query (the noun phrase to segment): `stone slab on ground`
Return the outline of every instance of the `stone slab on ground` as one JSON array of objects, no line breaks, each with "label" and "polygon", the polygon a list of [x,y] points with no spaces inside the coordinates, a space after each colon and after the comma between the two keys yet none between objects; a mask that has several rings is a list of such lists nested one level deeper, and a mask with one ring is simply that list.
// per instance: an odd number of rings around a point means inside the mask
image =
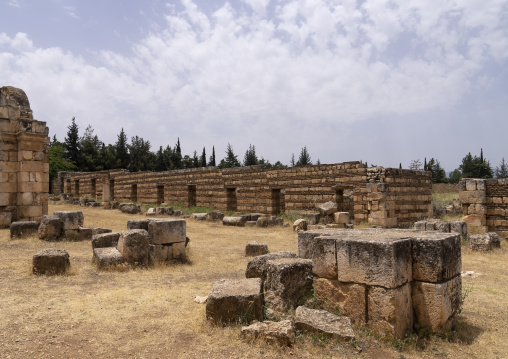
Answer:
[{"label": "stone slab on ground", "polygon": [[124,258],[124,262],[131,263],[147,264],[148,260],[148,253],[149,247],[148,238],[148,234],[145,230],[139,229],[135,229],[133,230],[127,230],[122,232],[118,242],[117,248]]},{"label": "stone slab on ground", "polygon": [[190,216],[191,219],[200,220],[204,221],[205,220],[207,219],[207,213],[192,213]]},{"label": "stone slab on ground", "polygon": [[78,241],[87,240],[91,240],[93,236],[93,228],[80,227],[77,229],[71,229],[65,230],[64,237],[70,240]]},{"label": "stone slab on ground", "polygon": [[66,273],[70,267],[70,261],[68,252],[64,250],[54,249],[45,249],[40,251],[33,256],[32,271],[35,274],[45,274],[49,275],[62,274]]},{"label": "stone slab on ground", "polygon": [[283,311],[294,308],[301,304],[311,292],[313,283],[312,264],[312,260],[297,258],[283,258],[268,261],[266,267],[266,279],[264,283],[265,295],[265,300],[273,310]]},{"label": "stone slab on ground", "polygon": [[247,221],[245,217],[237,216],[238,217],[226,216],[222,218],[223,225],[228,226],[245,226],[245,224]]},{"label": "stone slab on ground", "polygon": [[105,269],[123,263],[124,261],[122,254],[118,250],[117,248],[113,247],[97,247],[93,249],[93,258],[96,264],[99,269]]},{"label": "stone slab on ground", "polygon": [[84,217],[83,212],[79,211],[56,211],[52,214],[61,218],[64,224],[64,230],[75,229],[77,229],[84,224]]},{"label": "stone slab on ground", "polygon": [[500,248],[500,243],[499,236],[493,232],[481,234],[468,234],[467,237],[470,247],[472,251],[490,251],[494,248]]},{"label": "stone slab on ground", "polygon": [[279,322],[267,321],[254,323],[249,326],[242,327],[241,332],[247,338],[251,338],[255,339],[260,338],[271,344],[274,344],[282,346],[290,346],[294,344],[295,340],[295,332],[293,322],[290,320],[283,320]]},{"label": "stone slab on ground", "polygon": [[169,244],[181,242],[185,242],[186,236],[186,223],[184,219],[157,219],[155,220],[151,220],[148,225],[148,232],[150,244]]},{"label": "stone slab on ground", "polygon": [[414,310],[415,322],[431,331],[435,333],[451,330],[454,325],[456,315],[460,307],[462,300],[462,278],[460,274],[458,276],[442,283],[431,283],[415,281],[412,284],[412,301]]},{"label": "stone slab on ground", "polygon": [[61,240],[64,234],[64,224],[61,218],[57,216],[53,215],[43,215],[38,230],[38,235],[39,239],[49,241],[56,241]]},{"label": "stone slab on ground", "polygon": [[92,237],[91,243],[92,245],[92,249],[99,248],[113,247],[117,247],[120,236],[120,233],[112,233],[114,232],[110,233],[97,234]]},{"label": "stone slab on ground", "polygon": [[149,259],[151,263],[164,262],[173,259],[173,250],[171,245],[158,245],[150,244],[149,247]]},{"label": "stone slab on ground", "polygon": [[254,257],[254,258],[249,261],[247,267],[245,275],[246,275],[246,278],[260,278],[264,281],[266,278],[266,266],[268,261],[277,259],[286,258],[297,258],[296,253],[292,252],[284,251],[276,252]]},{"label": "stone slab on ground", "polygon": [[311,309],[301,306],[296,309],[295,320],[295,328],[299,330],[305,331],[318,334],[322,334],[348,341],[355,339],[356,337],[352,327],[350,319],[346,317],[340,317],[326,311]]},{"label": "stone slab on ground", "polygon": [[39,223],[35,221],[19,221],[10,223],[10,239],[19,239],[30,236],[34,236],[38,235]]},{"label": "stone slab on ground", "polygon": [[255,241],[247,243],[247,244],[245,248],[245,256],[257,256],[267,254],[269,253],[267,244]]},{"label": "stone slab on ground", "polygon": [[254,319],[258,320],[262,320],[263,314],[263,297],[262,282],[260,278],[238,279],[222,279],[215,282],[207,299],[206,306],[206,317],[213,323],[220,324],[248,322]]}]

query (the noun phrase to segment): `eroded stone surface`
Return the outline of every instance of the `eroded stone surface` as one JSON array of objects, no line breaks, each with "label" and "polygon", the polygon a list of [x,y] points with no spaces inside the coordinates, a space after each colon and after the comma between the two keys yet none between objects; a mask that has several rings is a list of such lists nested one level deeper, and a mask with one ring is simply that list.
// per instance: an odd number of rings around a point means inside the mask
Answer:
[{"label": "eroded stone surface", "polygon": [[150,221],[148,225],[148,229],[149,239],[151,244],[169,244],[181,242],[185,243],[186,233],[186,224],[185,220],[181,219],[159,219]]},{"label": "eroded stone surface", "polygon": [[38,229],[38,235],[39,239],[49,241],[56,241],[61,240],[64,234],[64,224],[60,217],[53,215],[46,215],[42,217],[41,222]]},{"label": "eroded stone surface", "polygon": [[246,275],[246,278],[260,278],[264,281],[266,278],[266,265],[269,260],[272,260],[284,258],[295,258],[298,256],[292,252],[282,251],[280,252],[276,252],[259,256],[257,256],[249,261],[247,267],[245,275]]},{"label": "eroded stone surface", "polygon": [[245,226],[246,221],[247,221],[245,217],[237,216],[239,217],[233,217],[227,216],[222,219],[223,225],[230,226]]},{"label": "eroded stone surface", "polygon": [[83,212],[79,211],[57,211],[52,214],[59,217],[63,221],[65,230],[74,229],[79,229],[80,226],[83,226],[84,222],[84,217]]},{"label": "eroded stone surface", "polygon": [[144,220],[128,220],[127,223],[127,229],[142,229],[147,231],[148,233],[148,223],[151,221],[148,219]]},{"label": "eroded stone surface", "polygon": [[293,322],[290,320],[283,320],[279,322],[267,321],[254,323],[249,326],[242,327],[242,334],[247,337],[255,338],[260,338],[272,344],[277,344],[283,346],[291,346],[295,341],[295,332]]},{"label": "eroded stone surface", "polygon": [[122,255],[127,263],[132,263],[147,264],[148,260],[148,251],[149,249],[148,234],[145,230],[139,229],[135,229],[133,230],[127,230],[122,232],[118,243],[117,248]]},{"label": "eroded stone surface", "polygon": [[296,309],[295,320],[295,328],[304,331],[327,335],[348,341],[356,338],[351,325],[350,319],[346,317],[341,317],[325,311],[311,309],[301,306]]},{"label": "eroded stone surface", "polygon": [[25,237],[37,235],[39,226],[39,223],[35,221],[20,221],[16,222],[12,222],[10,225],[10,239],[20,239]]},{"label": "eroded stone surface", "polygon": [[293,224],[293,231],[297,231],[298,232],[307,230],[307,220],[303,219],[297,219]]},{"label": "eroded stone surface", "polygon": [[99,269],[104,269],[123,263],[123,257],[116,247],[97,247],[93,249],[93,258],[96,264]]},{"label": "eroded stone surface", "polygon": [[91,241],[92,247],[93,249],[97,248],[116,247],[117,247],[118,242],[120,237],[120,233],[105,233],[101,234],[97,234],[93,236]]},{"label": "eroded stone surface", "polygon": [[298,249],[300,258],[311,259],[313,262],[313,272],[316,276],[325,278],[336,279],[337,277],[336,239],[326,236],[315,236],[320,234],[314,231],[298,232]]},{"label": "eroded stone surface", "polygon": [[206,315],[207,319],[214,323],[219,324],[248,322],[254,319],[262,320],[263,314],[263,300],[262,281],[258,278],[240,279],[239,280],[227,279],[222,279],[215,282],[207,299],[206,306]]},{"label": "eroded stone surface", "polygon": [[70,261],[68,252],[64,250],[52,249],[45,249],[40,251],[33,256],[33,261],[32,270],[34,274],[49,274],[47,275],[62,274],[67,272],[70,267]]},{"label": "eroded stone surface", "polygon": [[245,250],[245,256],[257,256],[267,254],[269,253],[267,244],[255,241],[247,243]]},{"label": "eroded stone surface", "polygon": [[332,201],[330,201],[318,206],[318,210],[319,210],[321,216],[327,216],[332,214],[337,211],[337,203]]}]

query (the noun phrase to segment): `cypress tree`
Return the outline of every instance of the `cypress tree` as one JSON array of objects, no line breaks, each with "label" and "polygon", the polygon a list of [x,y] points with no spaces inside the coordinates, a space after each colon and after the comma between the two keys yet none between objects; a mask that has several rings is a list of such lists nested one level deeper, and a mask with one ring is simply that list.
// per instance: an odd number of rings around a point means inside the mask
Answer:
[{"label": "cypress tree", "polygon": [[72,122],[70,126],[68,126],[68,131],[64,141],[65,157],[75,165],[78,166],[80,161],[79,158],[80,154],[79,147],[79,128],[75,121],[75,117],[73,117]]}]

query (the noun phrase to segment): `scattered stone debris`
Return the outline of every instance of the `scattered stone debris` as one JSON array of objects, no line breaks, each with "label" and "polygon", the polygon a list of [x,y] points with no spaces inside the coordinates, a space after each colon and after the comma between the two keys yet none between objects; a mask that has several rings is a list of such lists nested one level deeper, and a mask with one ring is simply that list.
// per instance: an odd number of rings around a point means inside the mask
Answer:
[{"label": "scattered stone debris", "polygon": [[197,296],[194,298],[194,302],[199,303],[197,304],[202,304],[206,303],[208,296]]},{"label": "scattered stone debris", "polygon": [[262,255],[252,258],[248,263],[245,275],[247,279],[248,278],[259,278],[263,281],[266,281],[267,261],[285,258],[297,258],[296,253],[284,251]]},{"label": "scattered stone debris", "polygon": [[303,219],[298,219],[294,221],[293,226],[293,231],[299,232],[300,231],[306,231],[307,229],[307,220]]},{"label": "scattered stone debris", "polygon": [[31,236],[37,235],[39,226],[39,223],[35,221],[19,221],[10,223],[10,239],[20,239]]},{"label": "scattered stone debris", "polygon": [[468,234],[467,236],[470,246],[471,250],[476,251],[492,251],[493,248],[500,248],[500,240],[498,234],[494,232],[491,232],[483,234]]}]

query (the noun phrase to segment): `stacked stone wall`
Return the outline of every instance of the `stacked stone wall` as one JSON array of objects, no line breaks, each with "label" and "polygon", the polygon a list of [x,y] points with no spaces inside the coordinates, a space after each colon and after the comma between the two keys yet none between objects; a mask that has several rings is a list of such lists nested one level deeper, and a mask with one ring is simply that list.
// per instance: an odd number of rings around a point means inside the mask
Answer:
[{"label": "stacked stone wall", "polygon": [[432,184],[432,191],[435,193],[458,193],[459,191],[459,184],[443,183],[436,183]]},{"label": "stacked stone wall", "polygon": [[[317,206],[328,201],[337,201],[339,210],[349,212],[355,224],[367,221],[373,224],[389,227],[402,223],[404,225],[432,215],[430,173],[418,171],[387,169],[382,167],[366,168],[361,162],[348,162],[336,164],[319,165],[270,170],[257,166],[223,169],[212,167],[162,172],[142,172],[132,173],[120,170],[89,173],[66,173],[59,176],[64,183],[64,193],[73,193],[75,197],[86,196],[114,200],[122,202],[131,202],[181,204],[185,206],[206,206],[222,211],[260,212],[270,214],[295,211],[315,210]],[[91,182],[95,180],[95,193]]]},{"label": "stacked stone wall", "polygon": [[47,213],[49,185],[49,144],[48,129],[45,122],[34,120],[27,96],[22,90],[7,86],[0,89],[0,213],[10,214],[10,221],[40,221],[41,217]]}]

